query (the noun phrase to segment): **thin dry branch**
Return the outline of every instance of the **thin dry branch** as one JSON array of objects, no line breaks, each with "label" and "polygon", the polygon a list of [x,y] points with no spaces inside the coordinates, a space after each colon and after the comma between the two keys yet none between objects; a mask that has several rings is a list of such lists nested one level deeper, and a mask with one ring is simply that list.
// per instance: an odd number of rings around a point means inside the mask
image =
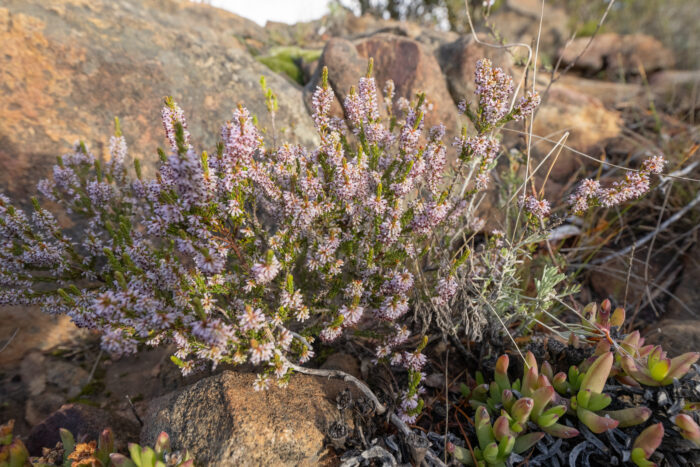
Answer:
[{"label": "thin dry branch", "polygon": [[[383,414],[388,410],[378,399],[371,389],[363,382],[357,378],[340,370],[307,368],[293,363],[286,359],[284,359],[290,368],[300,373],[315,376],[341,379],[347,382],[351,382],[366,396],[374,403],[376,412],[379,416]],[[395,413],[391,413],[389,419],[396,428],[406,436],[412,433],[409,427]],[[445,463],[428,449],[426,457],[439,467],[446,467]]]}]

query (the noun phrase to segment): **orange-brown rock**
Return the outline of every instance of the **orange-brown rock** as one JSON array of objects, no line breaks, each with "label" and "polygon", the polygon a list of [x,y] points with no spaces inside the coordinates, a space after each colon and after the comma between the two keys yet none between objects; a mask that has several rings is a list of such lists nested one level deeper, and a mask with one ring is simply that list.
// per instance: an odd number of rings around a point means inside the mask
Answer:
[{"label": "orange-brown rock", "polygon": [[106,155],[106,143],[113,130],[113,116],[121,117],[125,135],[133,153],[150,161],[158,160],[154,150],[164,142],[159,114],[164,96],[172,95],[187,112],[190,128],[199,149],[210,149],[217,142],[220,127],[238,103],[243,103],[265,123],[268,119],[258,80],[265,74],[269,85],[279,94],[280,110],[277,127],[291,128],[299,141],[307,142],[313,139],[312,124],[304,109],[300,90],[253,59],[237,36],[264,39],[265,31],[251,22],[219,9],[183,0],[127,0],[116,2],[108,0],[7,0],[0,4],[0,127],[0,190],[25,197],[35,192],[35,182],[47,174],[56,157],[68,151],[74,142],[82,138],[97,154]]},{"label": "orange-brown rock", "polygon": [[425,92],[427,101],[434,106],[426,119],[426,127],[441,123],[445,125],[449,133],[457,130],[457,110],[448,90],[446,81],[437,60],[427,47],[416,41],[405,37],[392,34],[380,33],[353,42],[343,39],[334,38],[328,42],[320,59],[319,68],[314,77],[305,89],[307,105],[310,101],[310,97],[320,80],[320,68],[327,65],[329,80],[339,100],[335,107],[337,115],[342,109],[339,105],[347,95],[351,86],[356,86],[360,77],[365,75],[369,58],[374,58],[373,75],[376,79],[380,93],[386,81],[390,79],[394,81],[396,93],[395,100],[402,96],[413,101],[417,92]]}]

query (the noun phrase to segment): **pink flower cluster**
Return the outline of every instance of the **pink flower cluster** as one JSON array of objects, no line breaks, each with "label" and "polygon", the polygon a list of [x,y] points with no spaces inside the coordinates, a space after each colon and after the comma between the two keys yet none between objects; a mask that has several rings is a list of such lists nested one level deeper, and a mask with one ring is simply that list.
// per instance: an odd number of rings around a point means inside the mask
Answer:
[{"label": "pink flower cluster", "polygon": [[[168,151],[159,153],[161,161],[156,178],[144,178],[137,160],[133,171],[127,170],[128,150],[120,129],[109,141],[111,160],[103,165],[82,145],[61,159],[50,178],[39,183],[41,193],[87,221],[84,237],[78,244],[66,237],[51,214],[38,206],[31,217],[0,196],[0,303],[41,305],[46,312],[68,314],[77,325],[101,330],[103,347],[113,354],[134,353],[140,345],[175,344],[175,359],[185,374],[203,367],[204,362],[251,363],[263,368],[255,388],[266,389],[274,378],[283,387],[291,375],[287,358],[305,362],[313,356],[313,337],[292,333],[312,317],[323,329],[315,336],[328,343],[342,337],[350,327],[370,328],[377,333],[377,357],[417,372],[424,363],[423,355],[405,347],[412,331],[404,322],[416,294],[415,272],[405,266],[453,216],[455,203],[445,190],[446,157],[445,127],[423,128],[428,107],[422,97],[412,103],[404,102],[401,115],[392,114],[393,82],[385,85],[387,113],[392,115],[393,126],[381,119],[376,80],[366,75],[344,103],[352,134],[347,134],[329,115],[335,96],[327,82],[313,93],[313,117],[321,144],[311,149],[289,144],[268,148],[247,109],[239,107],[221,128],[221,143],[211,152],[196,151],[183,110],[168,98],[161,114]],[[444,299],[454,292],[434,288],[440,278],[434,273],[422,279]],[[496,156],[492,143],[484,142],[480,157],[490,162]]]},{"label": "pink flower cluster", "polygon": [[475,73],[475,78],[476,88],[475,93],[479,99],[479,105],[484,109],[485,115],[485,120],[489,123],[493,124],[505,117],[509,110],[509,98],[513,91],[513,79],[500,68],[496,67],[494,68],[490,60],[484,58],[477,62]]},{"label": "pink flower cluster", "polygon": [[[478,116],[477,135],[456,138],[460,161],[470,175],[458,174],[462,192],[452,189],[444,140],[445,126],[424,127],[430,107],[421,95],[413,102],[398,98],[398,114],[393,113],[394,83],[387,83],[382,113],[375,78],[365,75],[343,103],[351,132],[329,116],[335,98],[326,76],[313,95],[313,116],[320,143],[312,149],[285,143],[269,148],[246,108],[239,106],[221,129],[221,141],[212,152],[196,151],[183,110],[169,98],[161,114],[169,151],[161,152],[157,176],[144,179],[139,161],[127,170],[128,150],[119,128],[109,144],[111,160],[103,165],[80,143],[53,168],[53,177],[38,184],[40,193],[82,219],[86,229],[79,242],[68,237],[53,216],[36,202],[30,216],[0,194],[0,304],[37,304],[48,313],[69,315],[78,326],[102,330],[102,347],[115,354],[135,352],[142,345],[174,344],[174,359],[186,375],[209,363],[256,364],[261,370],[254,388],[266,390],[273,382],[285,387],[291,375],[289,358],[304,363],[314,356],[314,338],[327,342],[352,337],[351,329],[372,330],[377,359],[407,369],[411,382],[400,404],[403,419],[413,420],[422,407],[420,383],[426,342],[411,349],[410,311],[418,299],[445,309],[463,294],[459,265],[441,261],[451,237],[465,225],[474,230],[482,228],[468,212],[472,195],[486,187],[500,150],[493,126],[528,115],[539,102],[537,95],[527,94],[509,111],[512,79],[483,59],[477,66]],[[652,159],[606,191],[589,180],[577,196],[606,204],[648,189],[649,174],[661,172],[664,159]],[[522,199],[524,209],[539,219],[549,216],[549,203],[530,197]],[[423,270],[421,264],[440,265]]]},{"label": "pink flower cluster", "polygon": [[521,207],[529,214],[535,218],[539,220],[543,220],[548,217],[551,211],[550,203],[545,199],[539,199],[532,195],[528,195],[528,196],[520,198],[519,202]]},{"label": "pink flower cluster", "polygon": [[569,203],[572,207],[572,211],[576,213],[582,213],[588,210],[591,206],[598,205],[609,208],[630,200],[639,198],[649,190],[651,174],[662,174],[666,162],[662,154],[647,159],[643,162],[639,170],[635,171],[629,170],[621,180],[614,181],[610,187],[603,187],[598,181],[590,179],[583,180],[575,191],[569,198]]}]

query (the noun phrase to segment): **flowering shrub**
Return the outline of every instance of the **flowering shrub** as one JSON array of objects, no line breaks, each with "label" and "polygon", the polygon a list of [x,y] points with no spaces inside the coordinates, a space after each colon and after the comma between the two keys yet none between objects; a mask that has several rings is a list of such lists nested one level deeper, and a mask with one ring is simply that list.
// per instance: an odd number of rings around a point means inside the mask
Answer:
[{"label": "flowering shrub", "polygon": [[[145,179],[138,160],[127,170],[127,147],[118,125],[109,145],[111,159],[104,164],[80,143],[72,153],[59,158],[51,179],[39,183],[39,192],[85,222],[84,236],[73,240],[59,226],[53,215],[33,199],[34,213],[25,213],[0,194],[0,304],[38,304],[48,313],[69,315],[78,326],[102,330],[102,347],[115,354],[135,352],[139,344],[175,343],[177,350],[173,359],[186,375],[206,362],[249,363],[263,367],[255,383],[256,389],[268,389],[274,375],[280,387],[289,383],[291,358],[304,362],[313,356],[314,337],[329,342],[361,328],[376,341],[376,358],[408,369],[410,385],[402,397],[403,418],[410,421],[419,413],[424,339],[413,339],[405,317],[410,308],[448,311],[457,298],[472,294],[485,301],[489,287],[499,292],[495,306],[516,306],[506,291],[517,286],[513,269],[519,253],[503,253],[504,233],[493,233],[492,247],[477,257],[459,240],[465,229],[476,230],[474,197],[487,188],[501,146],[494,132],[506,123],[525,119],[539,103],[539,96],[529,93],[511,106],[512,79],[485,59],[476,67],[477,98],[474,104],[463,102],[459,108],[472,122],[477,134],[469,136],[465,130],[455,142],[459,164],[453,174],[447,163],[444,126],[423,128],[429,107],[421,94],[412,103],[402,98],[393,106],[393,83],[386,82],[383,110],[370,69],[344,101],[347,123],[329,116],[334,94],[325,76],[313,96],[313,118],[321,144],[312,150],[289,144],[269,147],[246,109],[239,106],[221,130],[221,141],[213,152],[196,152],[182,108],[168,98],[161,114],[168,145],[167,152],[159,150],[160,164],[155,178]],[[523,208],[542,221],[550,212],[547,201],[523,198]],[[495,264],[510,280],[508,287],[494,286],[493,275],[484,273]],[[277,98],[265,87],[269,111],[274,115]],[[457,326],[444,314],[438,324],[454,333]],[[474,279],[466,289],[458,280],[466,275]],[[517,246],[525,250],[528,240]]]}]

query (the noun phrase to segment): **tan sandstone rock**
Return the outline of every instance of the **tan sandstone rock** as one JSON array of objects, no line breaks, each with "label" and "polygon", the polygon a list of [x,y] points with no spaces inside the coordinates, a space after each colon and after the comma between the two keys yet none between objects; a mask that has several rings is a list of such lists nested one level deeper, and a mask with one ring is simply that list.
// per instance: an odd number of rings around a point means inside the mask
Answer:
[{"label": "tan sandstone rock", "polygon": [[274,386],[267,391],[257,392],[253,389],[254,374],[228,371],[200,381],[188,387],[154,400],[150,403],[141,435],[141,442],[151,444],[162,430],[168,432],[174,449],[188,449],[201,465],[273,466],[309,466],[321,464],[325,454],[324,440],[326,428],[340,416],[334,403],[336,393],[327,390],[324,379],[298,374],[293,376],[288,387],[284,389]]}]

